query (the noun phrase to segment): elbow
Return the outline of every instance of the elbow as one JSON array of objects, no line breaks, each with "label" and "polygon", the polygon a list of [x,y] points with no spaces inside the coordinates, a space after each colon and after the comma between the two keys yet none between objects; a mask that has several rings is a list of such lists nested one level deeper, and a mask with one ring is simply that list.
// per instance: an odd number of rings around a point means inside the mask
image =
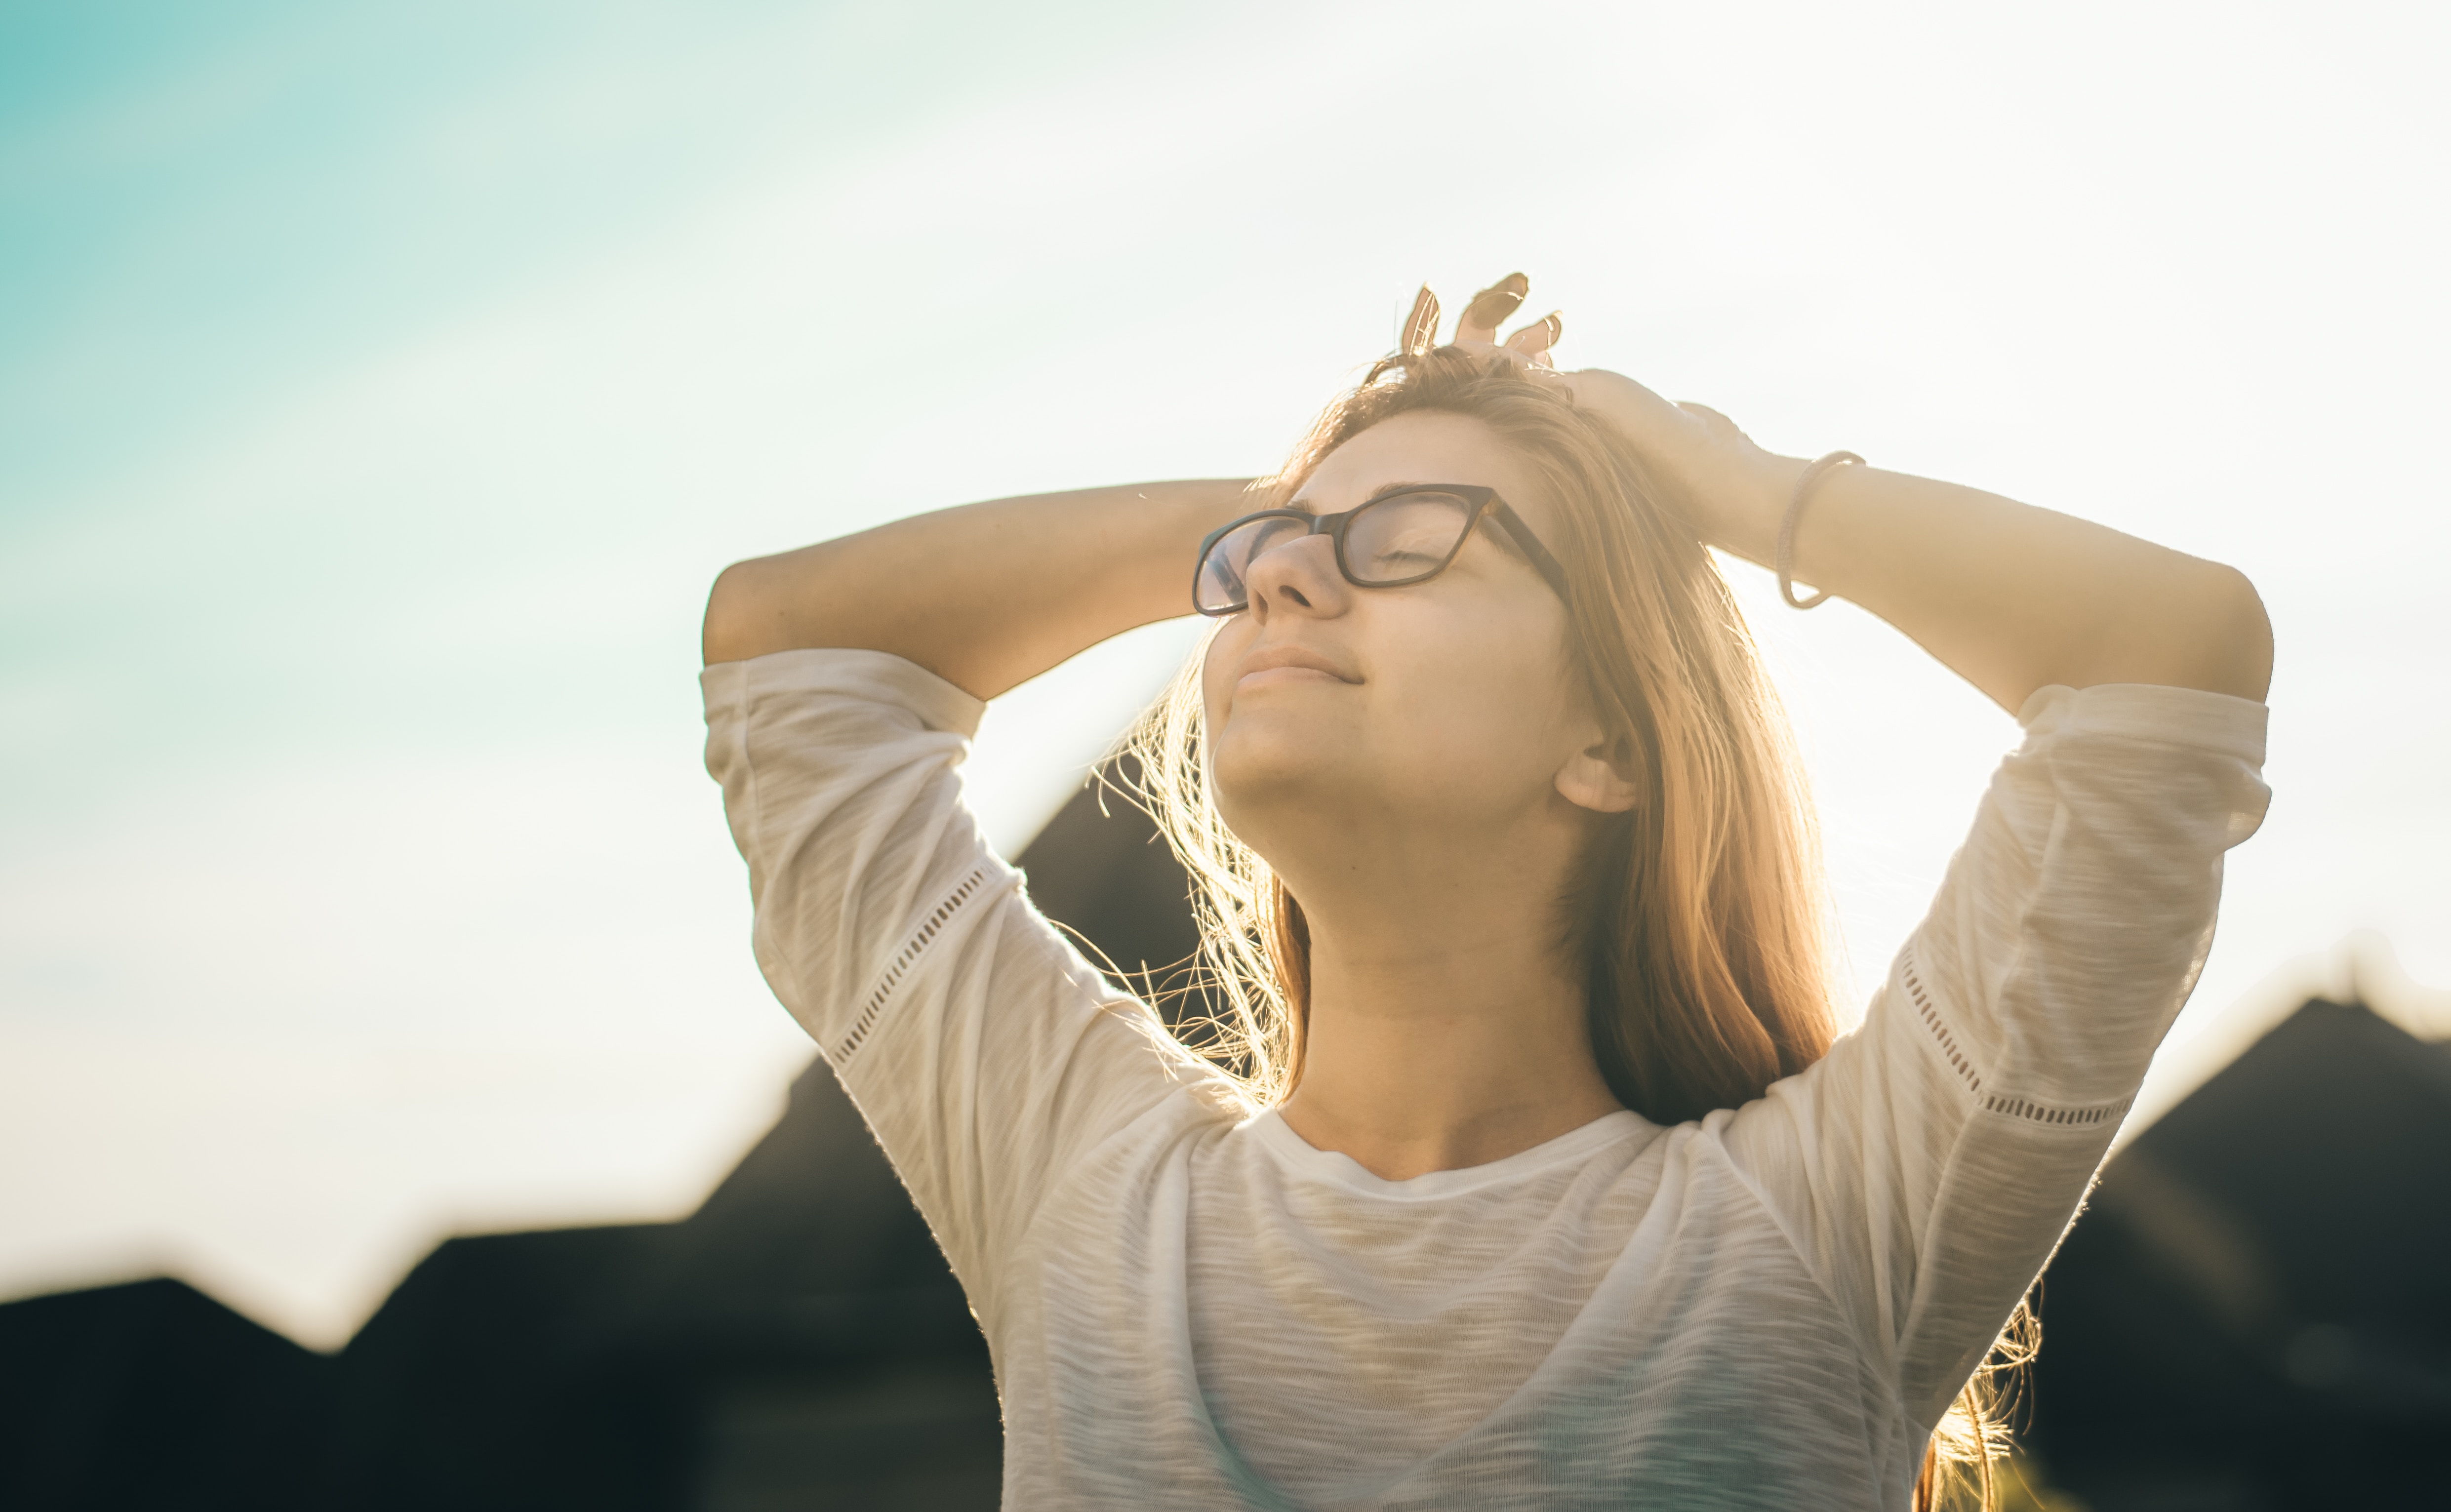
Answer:
[{"label": "elbow", "polygon": [[757,654],[754,647],[755,626],[759,621],[756,564],[753,560],[734,563],[719,573],[711,588],[701,629],[702,658],[705,665],[745,659]]},{"label": "elbow", "polygon": [[2206,632],[2205,665],[2199,686],[2207,690],[2262,702],[2268,694],[2274,657],[2274,642],[2270,619],[2258,591],[2245,574],[2226,565],[2208,564],[2201,621]]}]

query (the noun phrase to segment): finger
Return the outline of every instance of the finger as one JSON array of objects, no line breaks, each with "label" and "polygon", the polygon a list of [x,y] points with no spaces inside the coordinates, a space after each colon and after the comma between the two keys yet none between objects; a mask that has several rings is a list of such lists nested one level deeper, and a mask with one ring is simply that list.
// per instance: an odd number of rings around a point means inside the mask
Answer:
[{"label": "finger", "polygon": [[1478,293],[1459,319],[1456,340],[1497,344],[1497,327],[1518,311],[1528,292],[1528,279],[1518,271]]},{"label": "finger", "polygon": [[1400,325],[1398,350],[1407,354],[1417,354],[1427,351],[1435,344],[1440,313],[1439,302],[1426,283],[1421,288],[1408,314]]},{"label": "finger", "polygon": [[1539,321],[1517,330],[1506,339],[1504,344],[1507,349],[1522,354],[1535,365],[1555,367],[1549,353],[1562,334],[1561,313],[1554,311]]}]

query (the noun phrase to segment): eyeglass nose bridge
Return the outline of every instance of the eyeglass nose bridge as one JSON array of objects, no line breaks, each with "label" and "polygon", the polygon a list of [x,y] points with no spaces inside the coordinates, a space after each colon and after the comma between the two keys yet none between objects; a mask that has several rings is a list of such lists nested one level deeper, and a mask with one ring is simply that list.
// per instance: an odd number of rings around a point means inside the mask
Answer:
[{"label": "eyeglass nose bridge", "polygon": [[1299,534],[1279,538],[1249,558],[1243,571],[1245,608],[1257,597],[1256,584],[1262,562],[1286,549],[1303,545],[1321,537],[1328,538],[1326,575],[1349,585],[1352,579],[1343,558],[1343,539],[1347,522],[1360,512],[1359,508],[1329,515],[1311,515],[1293,510],[1282,519],[1307,520],[1306,526]]},{"label": "eyeglass nose bridge", "polygon": [[[1331,537],[1331,559],[1339,577],[1344,574],[1338,528],[1354,511],[1324,516],[1296,509],[1275,509],[1245,516],[1221,526],[1205,540],[1195,563],[1193,589],[1194,609],[1203,615],[1221,616],[1243,612],[1249,605],[1251,575],[1261,561],[1284,546],[1297,544],[1323,534]],[[1213,606],[1201,602],[1201,587],[1206,576],[1210,558],[1234,533],[1263,519],[1301,524],[1300,532],[1278,540],[1245,558],[1238,574],[1241,579],[1242,595],[1235,603]]]}]

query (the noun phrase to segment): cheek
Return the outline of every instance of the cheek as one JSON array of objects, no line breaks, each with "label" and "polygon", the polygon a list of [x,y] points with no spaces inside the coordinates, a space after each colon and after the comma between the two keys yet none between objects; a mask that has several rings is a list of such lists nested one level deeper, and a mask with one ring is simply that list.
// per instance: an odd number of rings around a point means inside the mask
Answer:
[{"label": "cheek", "polygon": [[1422,801],[1506,808],[1546,792],[1570,745],[1571,678],[1562,647],[1562,629],[1540,615],[1479,617],[1461,625],[1420,626],[1420,633],[1401,639],[1402,655],[1390,665],[1384,698],[1376,708],[1384,720],[1378,744],[1412,773],[1412,785]]},{"label": "cheek", "polygon": [[1408,681],[1402,706],[1420,739],[1457,756],[1477,755],[1484,776],[1492,776],[1509,755],[1519,753],[1526,759],[1543,758],[1562,711],[1562,679],[1553,658],[1534,650],[1478,641],[1452,648],[1455,654]]}]

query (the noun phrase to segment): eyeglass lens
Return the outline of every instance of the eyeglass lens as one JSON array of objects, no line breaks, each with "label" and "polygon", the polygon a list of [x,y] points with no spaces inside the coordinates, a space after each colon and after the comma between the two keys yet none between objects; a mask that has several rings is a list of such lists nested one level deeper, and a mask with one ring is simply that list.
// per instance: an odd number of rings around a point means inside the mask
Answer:
[{"label": "eyeglass lens", "polygon": [[[1348,579],[1363,586],[1391,586],[1417,580],[1437,573],[1456,552],[1473,513],[1471,502],[1453,494],[1426,490],[1392,495],[1356,510],[1345,527],[1343,563]],[[1298,540],[1310,533],[1308,520],[1284,516],[1268,516],[1246,520],[1217,540],[1201,565],[1196,595],[1196,607],[1206,613],[1226,613],[1248,602],[1248,574],[1253,563],[1268,550]]]}]

